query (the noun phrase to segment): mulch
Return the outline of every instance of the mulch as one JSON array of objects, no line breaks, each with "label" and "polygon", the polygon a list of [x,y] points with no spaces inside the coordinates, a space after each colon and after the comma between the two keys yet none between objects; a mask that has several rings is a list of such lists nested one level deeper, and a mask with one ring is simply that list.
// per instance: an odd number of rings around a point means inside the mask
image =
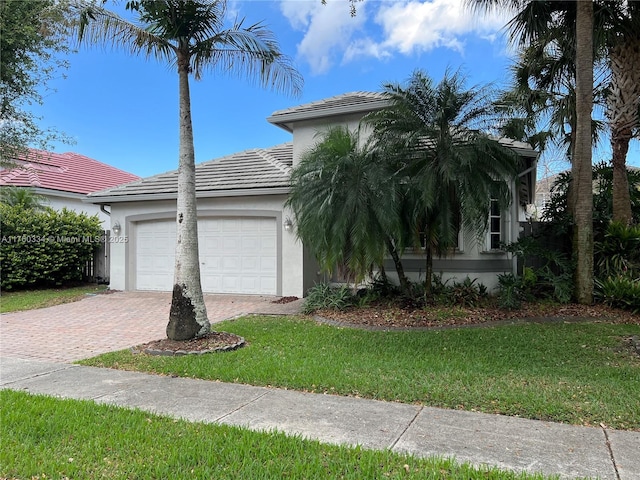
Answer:
[{"label": "mulch", "polygon": [[[599,320],[614,323],[640,324],[640,317],[629,312],[600,305],[589,306],[573,304],[560,305],[533,303],[523,305],[521,309],[516,310],[482,307],[471,308],[451,307],[417,308],[404,308],[382,304],[343,310],[318,310],[313,317],[317,321],[337,326],[373,330],[420,330],[440,328],[456,328],[474,326],[490,326],[523,321],[545,322]],[[245,339],[235,334],[224,332],[212,332],[204,336],[186,341],[176,341],[165,338],[131,348],[133,353],[174,356],[190,354],[201,354],[234,350],[246,344]],[[299,299],[296,297],[284,297],[274,302],[286,303]]]}]

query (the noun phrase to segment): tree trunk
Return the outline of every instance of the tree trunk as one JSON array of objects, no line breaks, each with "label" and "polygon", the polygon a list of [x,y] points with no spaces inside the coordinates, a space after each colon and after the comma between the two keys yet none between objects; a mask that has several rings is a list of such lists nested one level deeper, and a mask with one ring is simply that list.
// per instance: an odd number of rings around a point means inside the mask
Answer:
[{"label": "tree trunk", "polygon": [[593,1],[579,1],[577,5],[576,32],[576,129],[574,155],[572,159],[572,184],[574,198],[573,215],[575,224],[573,241],[576,264],[575,285],[575,297],[580,304],[591,304],[593,299],[593,216],[592,163],[592,136],[593,76]]},{"label": "tree trunk", "polygon": [[425,267],[425,275],[426,279],[425,284],[425,296],[430,297],[432,292],[433,272],[433,248],[427,238],[427,245],[425,249],[426,258]]},{"label": "tree trunk", "polygon": [[387,238],[387,248],[389,253],[392,258],[399,280],[400,286],[402,291],[405,292],[409,291],[409,282],[404,272],[404,269],[396,248],[393,242],[390,238]]},{"label": "tree trunk", "polygon": [[199,261],[197,222],[197,210],[195,184],[195,159],[189,88],[189,56],[183,49],[179,49],[177,57],[179,78],[179,156],[177,210],[177,236],[173,293],[168,325],[166,331],[168,338],[174,340],[185,340],[204,335],[210,331],[210,325],[202,292]]},{"label": "tree trunk", "polygon": [[638,112],[640,100],[640,33],[634,32],[626,32],[621,38],[618,43],[609,50],[609,63],[611,74],[610,91],[607,102],[607,114],[611,130],[612,159],[613,175],[613,220],[628,224],[632,223],[632,214],[626,162],[629,145],[633,132],[640,124]]}]

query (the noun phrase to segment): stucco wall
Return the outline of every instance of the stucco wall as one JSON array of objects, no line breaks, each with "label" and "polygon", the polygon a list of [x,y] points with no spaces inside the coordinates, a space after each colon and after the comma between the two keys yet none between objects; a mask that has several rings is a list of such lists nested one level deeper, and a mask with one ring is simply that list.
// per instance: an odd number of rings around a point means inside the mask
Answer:
[{"label": "stucco wall", "polygon": [[298,163],[302,155],[320,141],[320,134],[326,131],[331,126],[342,125],[346,126],[351,130],[356,130],[359,125],[360,115],[348,115],[350,116],[336,117],[300,122],[296,123],[293,133],[293,162],[294,166]]},{"label": "stucco wall", "polygon": [[70,210],[80,213],[84,213],[90,216],[97,215],[102,224],[104,229],[108,229],[109,223],[109,216],[100,210],[99,205],[85,203],[81,200],[86,196],[80,194],[76,195],[71,194],[65,195],[59,195],[53,194],[49,191],[44,191],[40,192],[35,192],[46,197],[47,201],[46,205],[56,210],[61,210],[65,207]]}]

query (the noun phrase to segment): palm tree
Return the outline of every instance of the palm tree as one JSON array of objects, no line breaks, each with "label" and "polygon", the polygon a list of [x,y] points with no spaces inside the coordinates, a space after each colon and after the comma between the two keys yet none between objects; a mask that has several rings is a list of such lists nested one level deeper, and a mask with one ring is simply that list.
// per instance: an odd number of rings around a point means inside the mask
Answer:
[{"label": "palm tree", "polygon": [[[640,60],[640,1],[599,0],[594,3],[593,27],[595,62],[606,65],[607,71],[606,111],[610,131],[615,184],[614,189],[614,219],[626,223],[632,221],[631,208],[626,171],[626,158],[630,141],[640,126],[640,69],[636,68]],[[551,49],[563,57],[565,69],[552,71],[550,75],[563,75],[568,67],[574,82],[576,56],[576,19],[578,2],[572,1],[536,2],[515,0],[505,2],[521,9],[509,24],[510,31],[521,44],[538,44],[538,50]],[[487,3],[487,0],[476,0],[476,3]]]},{"label": "palm tree", "polygon": [[394,261],[402,289],[407,290],[408,284],[400,259],[402,244],[400,214],[402,205],[401,187],[396,180],[397,176],[381,151],[372,147],[361,138],[359,131],[351,131],[345,127],[336,126],[322,133],[317,144],[304,154],[291,176],[291,190],[287,204],[293,211],[296,219],[297,235],[316,257],[324,270],[331,271],[338,265],[354,273],[356,280],[363,278],[375,268],[382,269],[385,252],[389,253]]},{"label": "palm tree", "polygon": [[629,183],[626,166],[626,159],[631,138],[640,135],[640,67],[640,2],[635,1],[619,2],[608,2],[606,11],[611,18],[606,37],[610,78],[610,86],[607,101],[607,117],[610,122],[612,154],[612,163],[614,175],[613,198],[613,219],[629,225],[633,219],[629,191]]},{"label": "palm tree", "polygon": [[[569,81],[566,86],[568,100],[575,94],[575,102],[564,102],[565,112],[560,115],[573,121],[569,132],[573,182],[570,191],[569,202],[574,222],[574,256],[576,261],[575,294],[577,302],[588,304],[592,302],[593,280],[593,208],[591,174],[591,156],[594,62],[594,32],[603,32],[603,23],[595,23],[593,2],[510,0],[469,0],[472,5],[480,9],[488,9],[498,7],[515,9],[516,13],[507,25],[513,42],[540,52],[554,51],[560,55],[560,61],[554,63],[555,68],[545,72],[549,83]],[[604,16],[598,16],[598,22],[604,22]],[[602,47],[602,42],[596,42],[595,47]],[[570,92],[575,84],[575,93]]]},{"label": "palm tree", "polygon": [[127,2],[127,8],[137,15],[139,24],[122,18],[116,14],[93,3],[79,2],[75,6],[79,17],[76,32],[80,43],[107,44],[127,49],[133,54],[156,58],[176,68],[179,79],[179,158],[177,204],[177,238],[173,293],[167,335],[170,339],[183,340],[206,334],[210,329],[200,281],[195,183],[195,159],[191,111],[189,75],[199,79],[206,70],[244,74],[259,80],[262,85],[281,90],[299,92],[302,80],[286,56],[281,53],[272,33],[260,23],[245,27],[242,20],[225,29],[226,0],[213,1],[197,0],[136,0]]},{"label": "palm tree", "polygon": [[19,206],[26,210],[42,211],[46,208],[47,198],[41,195],[35,193],[33,189],[24,187],[6,186],[0,187],[0,203],[1,203],[11,206]]},{"label": "palm tree", "polygon": [[591,124],[593,101],[593,3],[589,1],[577,2],[576,27],[576,123],[574,155],[572,161],[572,186],[574,229],[573,241],[576,264],[576,280],[575,295],[578,302],[584,304],[591,304],[593,300],[594,275],[593,208]]},{"label": "palm tree", "polygon": [[392,106],[368,115],[367,121],[371,123],[376,142],[395,153],[397,165],[404,164],[400,172],[410,190],[413,205],[419,205],[410,224],[411,228],[422,230],[425,246],[427,295],[431,292],[434,254],[443,257],[456,245],[460,228],[479,238],[486,232],[489,206],[494,199],[503,210],[511,203],[508,181],[516,177],[518,164],[515,154],[487,134],[494,119],[492,107],[493,100],[491,88],[474,88],[466,90],[464,76],[448,72],[437,86],[425,73],[415,71],[405,87],[399,84],[389,84],[384,87],[391,99]]}]

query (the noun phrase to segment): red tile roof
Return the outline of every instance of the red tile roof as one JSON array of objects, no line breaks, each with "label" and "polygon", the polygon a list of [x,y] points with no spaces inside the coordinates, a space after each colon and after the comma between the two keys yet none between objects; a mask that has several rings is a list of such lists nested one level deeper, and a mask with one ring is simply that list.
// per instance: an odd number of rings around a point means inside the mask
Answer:
[{"label": "red tile roof", "polygon": [[28,154],[23,158],[15,160],[16,165],[13,169],[0,169],[0,186],[12,186],[35,187],[84,194],[113,187],[141,179],[140,177],[105,164],[98,161],[72,152],[62,153],[56,153],[30,149]]}]

